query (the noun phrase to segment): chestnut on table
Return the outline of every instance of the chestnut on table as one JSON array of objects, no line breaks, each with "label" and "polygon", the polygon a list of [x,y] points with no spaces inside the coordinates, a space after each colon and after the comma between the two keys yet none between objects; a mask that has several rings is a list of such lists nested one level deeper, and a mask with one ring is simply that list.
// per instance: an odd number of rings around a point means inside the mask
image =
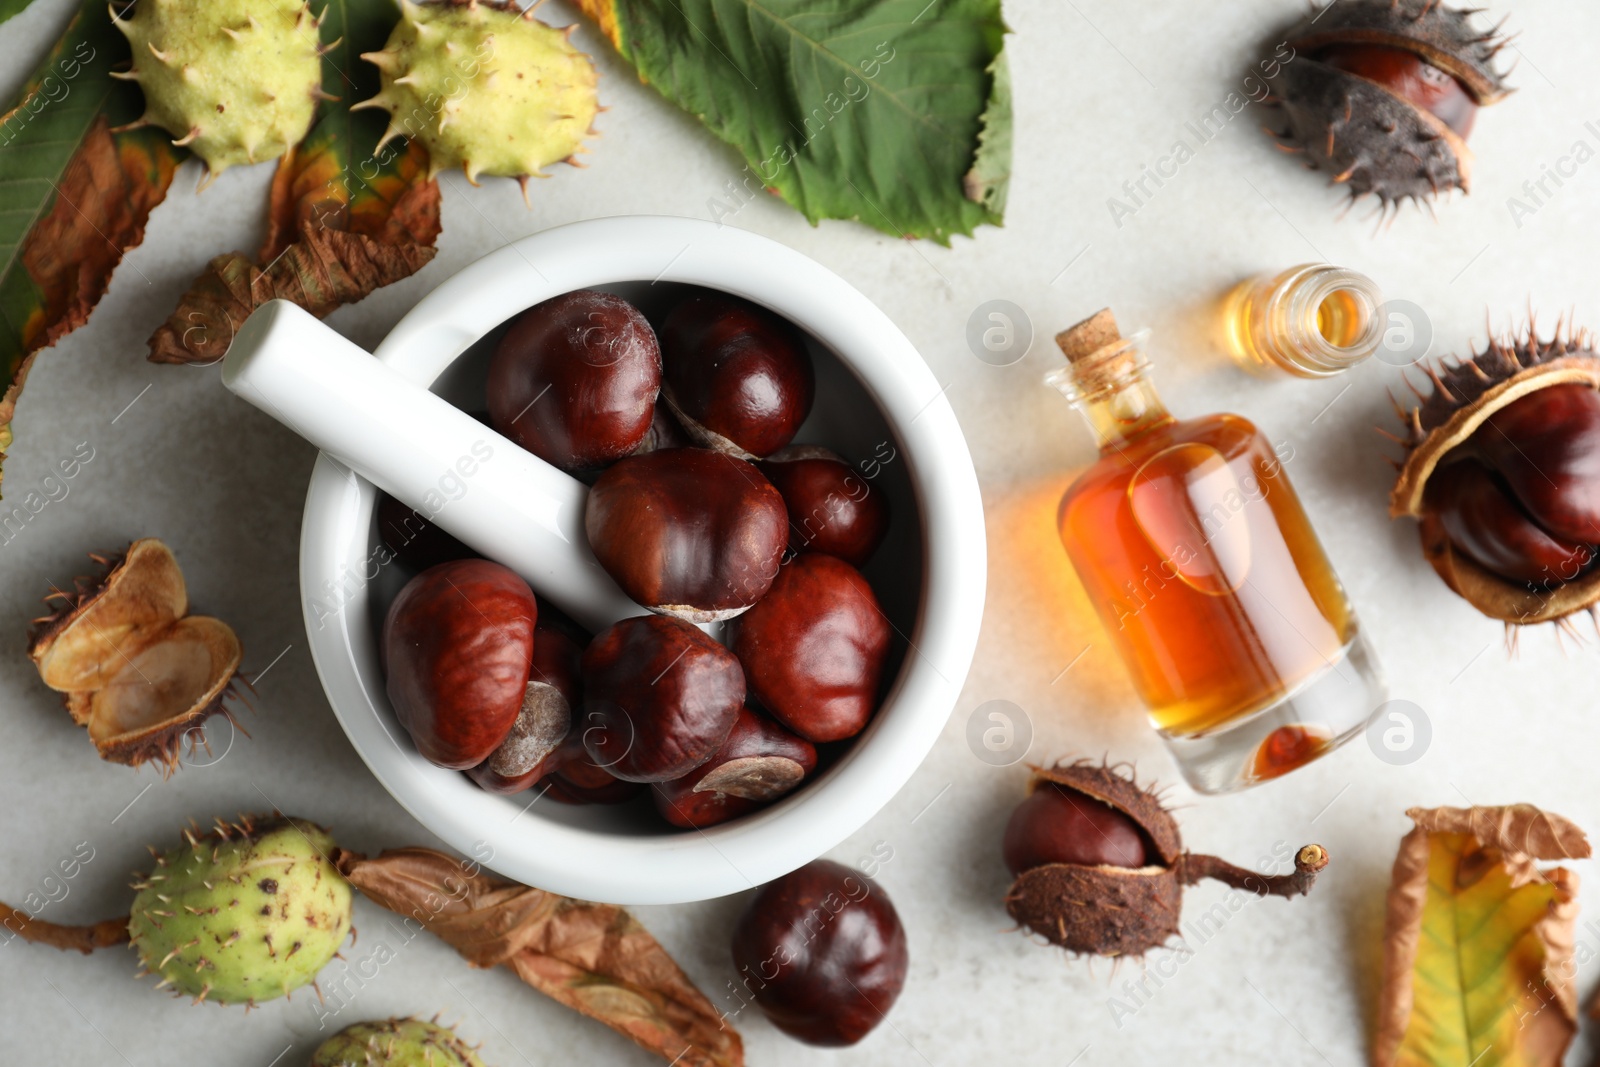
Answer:
[{"label": "chestnut on table", "polygon": [[905,931],[888,894],[871,879],[835,861],[817,860],[766,885],[750,904],[736,927],[732,947],[733,962],[762,1010],[780,1030],[806,1043],[822,1046],[845,1046],[857,1043],[882,1021],[903,989],[909,962]]}]

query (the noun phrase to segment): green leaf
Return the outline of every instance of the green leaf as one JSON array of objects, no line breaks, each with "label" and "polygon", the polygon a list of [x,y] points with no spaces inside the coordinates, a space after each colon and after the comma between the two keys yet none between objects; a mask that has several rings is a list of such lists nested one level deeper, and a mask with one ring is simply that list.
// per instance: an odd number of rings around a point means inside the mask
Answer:
[{"label": "green leaf", "polygon": [[29,6],[32,0],[0,0],[0,24],[19,14]]},{"label": "green leaf", "polygon": [[1010,73],[1006,56],[1002,51],[991,68],[993,88],[989,104],[983,116],[983,128],[973,166],[963,181],[967,197],[990,209],[996,216],[1003,216],[1008,195],[1013,140]]},{"label": "green leaf", "polygon": [[748,166],[731,193],[719,191],[707,205],[718,220],[732,214],[764,186],[782,196],[814,222],[824,218],[857,219],[899,237],[929,237],[948,245],[951,234],[970,234],[978,224],[1002,222],[1010,143],[1009,81],[999,60],[1005,29],[998,0],[578,0],[643,78],[741,152]]},{"label": "green leaf", "polygon": [[160,130],[142,129],[112,134],[109,126],[137,118],[143,103],[137,87],[112,78],[110,72],[129,58],[126,41],[113,25],[103,0],[87,0],[23,90],[19,102],[0,118],[0,449],[10,445],[10,424],[28,368],[37,353],[86,321],[126,250],[140,243],[150,210],[163,199],[182,154]]}]

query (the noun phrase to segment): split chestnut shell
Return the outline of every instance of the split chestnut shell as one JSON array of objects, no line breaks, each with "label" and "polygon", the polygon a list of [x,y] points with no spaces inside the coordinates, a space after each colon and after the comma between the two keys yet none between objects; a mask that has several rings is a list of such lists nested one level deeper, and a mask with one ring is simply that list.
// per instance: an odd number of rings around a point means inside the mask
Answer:
[{"label": "split chestnut shell", "polygon": [[1418,518],[1424,555],[1449,587],[1486,615],[1514,626],[1557,621],[1600,604],[1600,571],[1592,567],[1600,532],[1600,358],[1587,331],[1560,328],[1544,341],[1531,323],[1525,335],[1492,340],[1484,350],[1461,362],[1428,369],[1432,388],[1412,410],[1400,410],[1406,454],[1390,497],[1390,516]]},{"label": "split chestnut shell", "polygon": [[1435,0],[1337,0],[1318,9],[1287,32],[1283,42],[1293,51],[1268,76],[1273,101],[1279,108],[1283,124],[1273,133],[1284,150],[1303,154],[1308,167],[1328,171],[1336,183],[1347,185],[1352,200],[1372,193],[1385,208],[1409,200],[1429,200],[1441,192],[1469,187],[1472,155],[1465,142],[1476,108],[1496,102],[1509,92],[1493,61],[1506,42],[1495,29],[1483,30],[1472,24],[1473,12],[1447,7]]},{"label": "split chestnut shell", "polygon": [[56,588],[45,600],[58,610],[36,621],[28,649],[45,685],[64,694],[65,705],[76,723],[85,727],[103,760],[135,766],[154,760],[169,775],[178,765],[182,742],[203,743],[202,725],[218,712],[233,720],[223,701],[232,695],[243,650],[232,628],[213,617],[189,615],[185,580],[170,549],[158,539],[134,541],[122,556],[91,556],[107,569],[103,577],[78,579],[72,593]]}]

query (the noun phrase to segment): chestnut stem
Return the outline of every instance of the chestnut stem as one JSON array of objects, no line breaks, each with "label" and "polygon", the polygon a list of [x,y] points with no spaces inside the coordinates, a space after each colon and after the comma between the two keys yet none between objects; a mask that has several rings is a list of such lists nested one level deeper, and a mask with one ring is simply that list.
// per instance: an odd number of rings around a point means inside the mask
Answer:
[{"label": "chestnut stem", "polygon": [[1251,892],[1261,896],[1275,895],[1287,898],[1308,893],[1320,872],[1327,866],[1330,859],[1326,849],[1319,845],[1310,844],[1301,848],[1295,855],[1295,871],[1285,875],[1265,875],[1239,867],[1215,856],[1187,853],[1180,857],[1176,870],[1182,884],[1193,885],[1206,878],[1218,880],[1234,888]]},{"label": "chestnut stem", "polygon": [[74,949],[88,955],[97,949],[126,943],[129,939],[129,916],[124,916],[84,926],[72,926],[57,924],[33,918],[19,910],[0,902],[0,926],[27,941],[49,945],[64,950]]}]

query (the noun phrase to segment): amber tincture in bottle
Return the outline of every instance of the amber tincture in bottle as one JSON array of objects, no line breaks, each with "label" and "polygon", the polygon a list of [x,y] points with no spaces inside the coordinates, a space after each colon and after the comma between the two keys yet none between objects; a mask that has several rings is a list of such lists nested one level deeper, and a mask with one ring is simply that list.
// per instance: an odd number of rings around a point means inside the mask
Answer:
[{"label": "amber tincture in bottle", "polygon": [[1284,459],[1250,421],[1227,413],[1180,420],[1168,413],[1148,380],[1141,335],[1123,338],[1108,308],[1056,337],[1069,365],[1048,377],[1085,417],[1098,439],[1101,456],[1063,495],[1058,515],[1060,537],[1092,603],[1189,783],[1201,793],[1224,792],[1282,775],[1358,734],[1384,699],[1382,683],[1345,595],[1289,482]]}]

